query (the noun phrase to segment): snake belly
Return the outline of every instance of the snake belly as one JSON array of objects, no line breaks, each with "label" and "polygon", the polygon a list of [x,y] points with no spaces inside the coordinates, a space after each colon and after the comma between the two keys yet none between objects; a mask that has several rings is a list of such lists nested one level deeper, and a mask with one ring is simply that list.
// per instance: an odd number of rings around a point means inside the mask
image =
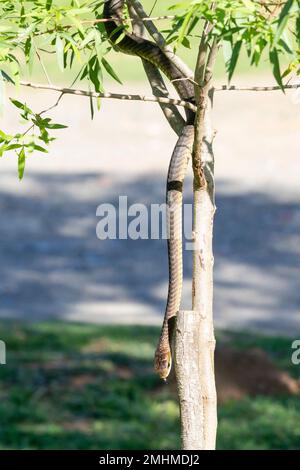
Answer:
[{"label": "snake belly", "polygon": [[[169,265],[169,278],[167,303],[161,332],[155,354],[154,367],[159,376],[164,380],[168,377],[172,364],[171,343],[169,324],[169,320],[176,315],[180,307],[182,291],[183,268],[182,253],[182,197],[183,185],[188,163],[192,150],[194,135],[194,122],[195,116],[192,111],[186,109],[186,120],[173,152],[170,162],[167,179],[166,197],[167,209],[168,253]],[[103,17],[114,20],[105,23],[105,27],[111,42],[116,49],[128,54],[137,56],[151,63],[159,68],[173,84],[178,94],[182,100],[194,102],[194,87],[184,74],[155,43],[131,33],[126,30],[122,23],[125,0],[109,0],[104,3]]]}]

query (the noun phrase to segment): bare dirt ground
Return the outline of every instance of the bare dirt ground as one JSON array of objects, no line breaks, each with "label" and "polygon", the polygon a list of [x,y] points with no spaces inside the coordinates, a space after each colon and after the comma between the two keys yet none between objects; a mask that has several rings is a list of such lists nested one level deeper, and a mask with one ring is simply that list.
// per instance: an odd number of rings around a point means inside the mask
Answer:
[{"label": "bare dirt ground", "polygon": [[[128,195],[128,203],[163,203],[166,172],[175,137],[164,121],[156,104],[103,101],[101,110],[91,123],[87,98],[65,97],[58,108],[51,112],[54,119],[70,127],[57,133],[58,140],[53,144],[49,155],[36,154],[28,159],[25,178],[20,184],[17,178],[15,155],[7,156],[0,162],[1,197],[0,254],[0,316],[36,320],[51,318],[98,322],[159,324],[163,315],[167,290],[167,253],[165,240],[98,240],[96,236],[96,207],[102,203],[118,203],[118,195]],[[246,328],[297,335],[300,325],[300,160],[300,100],[296,93],[248,93],[228,92],[216,94],[214,119],[217,135],[215,141],[217,198],[215,241],[215,314],[217,327]],[[28,104],[38,111],[55,101],[56,95],[48,92],[27,92]],[[183,307],[189,308],[192,262],[190,253],[185,253],[185,277]],[[1,128],[7,130],[16,128],[16,115],[12,113],[2,119]],[[186,203],[191,201],[191,178],[186,183]]]},{"label": "bare dirt ground", "polygon": [[[282,370],[275,364],[266,352],[259,348],[251,348],[246,351],[239,350],[226,346],[218,344],[216,349],[215,360],[216,384],[218,399],[218,403],[221,404],[231,400],[240,400],[246,397],[265,396],[300,396],[300,380],[293,377],[287,372]],[[172,373],[169,380],[172,391],[177,395],[177,388],[175,374]]]}]

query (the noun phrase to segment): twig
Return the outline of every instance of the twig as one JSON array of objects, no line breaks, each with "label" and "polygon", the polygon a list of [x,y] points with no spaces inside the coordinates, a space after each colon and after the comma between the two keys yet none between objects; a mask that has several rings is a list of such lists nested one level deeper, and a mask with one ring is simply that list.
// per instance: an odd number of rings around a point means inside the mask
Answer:
[{"label": "twig", "polygon": [[140,21],[145,22],[145,27],[149,33],[150,35],[161,48],[165,48],[166,44],[165,40],[163,36],[159,30],[156,27],[143,8],[142,4],[137,0],[128,0],[128,4],[133,7],[140,19]]},{"label": "twig", "polygon": [[283,85],[283,87],[278,86],[280,85],[272,86],[254,86],[240,87],[232,85],[224,85],[218,88],[215,88],[215,91],[257,91],[261,92],[274,91],[278,91],[284,89],[296,89],[300,88],[300,83],[295,83],[297,84],[291,84]]},{"label": "twig", "polygon": [[[91,26],[103,23],[115,22],[119,20],[119,18],[101,18],[90,20],[84,20],[80,21],[80,24],[87,25],[91,25]],[[171,20],[177,17],[174,15],[167,15],[152,17],[151,18],[146,15],[145,17],[140,20],[146,24],[155,21]],[[34,36],[40,36],[46,34],[50,34],[57,31],[57,28],[52,28],[47,30],[38,32],[39,33],[33,33]],[[136,20],[133,18],[124,18],[122,21],[129,24],[134,22]],[[60,26],[60,30],[63,29],[69,29],[75,26],[67,23],[66,25]]]},{"label": "twig", "polygon": [[208,88],[210,88],[213,74],[213,69],[217,58],[217,54],[219,49],[219,43],[217,38],[215,37],[211,46],[210,51],[209,51],[206,65],[205,70],[203,85],[204,87],[208,86]]},{"label": "twig", "polygon": [[149,96],[134,94],[117,93],[103,92],[105,93],[97,92],[90,92],[85,90],[69,88],[58,87],[58,86],[35,83],[21,81],[20,85],[36,89],[41,89],[55,91],[59,92],[63,94],[67,94],[90,97],[98,98],[111,99],[124,100],[135,101],[154,102],[173,105],[187,108],[195,112],[197,108],[193,104],[183,100],[172,98]]},{"label": "twig", "polygon": [[151,9],[150,13],[150,17],[151,16],[157,4],[157,1],[159,0],[154,0],[154,2]]},{"label": "twig", "polygon": [[[54,104],[51,105],[51,106],[44,110],[39,113],[39,115],[45,114],[47,112],[53,109],[58,106],[60,102],[64,95],[64,92],[61,92],[56,100]],[[82,67],[80,70],[73,81],[72,82],[70,86],[70,87],[74,86],[74,85],[79,77],[82,71]]]},{"label": "twig", "polygon": [[[150,17],[146,16],[141,20],[144,22],[148,22],[166,20],[171,20],[176,18],[176,15],[160,15],[162,16],[158,16]],[[81,22],[82,24],[87,23],[93,24],[109,22],[119,20],[119,18],[98,18],[100,19],[90,20],[84,20]],[[126,18],[125,20],[124,18],[124,22],[135,22],[135,18]]]},{"label": "twig", "polygon": [[[205,81],[207,82],[206,78],[207,78],[206,74],[207,62],[211,56],[212,50],[208,53],[209,47],[209,35],[213,29],[213,25],[207,21],[205,21],[202,32],[201,41],[200,41],[198,53],[195,70],[194,80],[197,85],[195,85],[195,95],[196,101],[198,105],[201,98],[202,91],[201,88],[206,85]],[[214,10],[216,6],[214,1],[211,4],[211,9]],[[213,64],[209,64],[210,69]],[[215,44],[215,39],[212,43]]]},{"label": "twig", "polygon": [[34,42],[33,40],[32,43],[35,50],[36,54],[41,65],[42,69],[49,84],[50,85],[52,85],[52,83],[46,68],[44,63],[42,59]]},{"label": "twig", "polygon": [[[149,62],[143,60],[143,65],[152,90],[153,95],[159,97],[167,97],[169,94],[168,89],[159,70],[153,65]],[[168,105],[160,103],[160,106],[169,124],[176,134],[180,135],[183,127],[185,123],[184,119],[177,108],[173,105]]]}]

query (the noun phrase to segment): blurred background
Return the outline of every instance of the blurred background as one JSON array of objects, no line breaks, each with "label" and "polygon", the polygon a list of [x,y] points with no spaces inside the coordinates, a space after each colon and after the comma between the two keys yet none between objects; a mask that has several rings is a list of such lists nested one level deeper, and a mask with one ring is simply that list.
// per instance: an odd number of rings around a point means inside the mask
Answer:
[{"label": "blurred background", "polygon": [[[2,158],[0,173],[0,276],[0,337],[7,345],[7,364],[0,367],[0,449],[169,449],[179,447],[178,410],[174,383],[162,385],[152,372],[153,355],[165,307],[168,279],[166,242],[162,240],[99,240],[96,236],[96,209],[101,202],[117,204],[119,195],[128,195],[128,203],[163,204],[168,164],[176,139],[156,104],[102,100],[101,108],[91,121],[88,98],[66,96],[48,115],[69,128],[57,132],[49,154],[35,154],[28,158],[23,182],[18,181],[16,157],[12,155]],[[299,367],[291,363],[292,341],[300,336],[300,296],[299,281],[300,251],[299,118],[300,94],[292,91],[285,94],[278,92],[216,92],[214,110],[217,207],[214,244],[215,258],[215,323],[218,342],[216,360],[219,412],[218,448],[247,449],[298,448],[300,436]],[[107,81],[106,90],[150,94],[138,59],[115,54],[113,63],[125,87]],[[247,73],[247,62],[241,60],[235,85],[274,84],[264,67]],[[37,112],[53,104],[57,97],[56,92],[23,90],[18,94]],[[190,308],[192,266],[191,253],[185,252],[185,279],[182,308]],[[6,107],[0,127],[9,132],[19,126],[17,115],[11,107]],[[48,62],[52,83],[69,85],[73,78],[57,74],[56,65]],[[216,71],[216,85],[227,83],[221,56]],[[196,54],[193,49],[178,51],[191,65]],[[191,202],[191,171],[186,181],[185,203]],[[34,81],[45,81],[41,71],[34,70]]]}]

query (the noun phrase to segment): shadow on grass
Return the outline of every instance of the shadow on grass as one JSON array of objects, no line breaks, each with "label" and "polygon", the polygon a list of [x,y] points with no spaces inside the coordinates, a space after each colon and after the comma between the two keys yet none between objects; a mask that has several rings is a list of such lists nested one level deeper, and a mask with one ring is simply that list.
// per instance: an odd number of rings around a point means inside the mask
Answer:
[{"label": "shadow on grass", "polygon": [[[153,353],[158,330],[152,327],[99,326],[58,322],[33,324],[7,321],[1,323],[1,338],[7,343],[7,365],[0,368],[0,449],[164,449],[179,448],[179,424],[176,398],[170,389],[159,382],[152,372]],[[218,447],[239,449],[254,448],[296,448],[299,444],[299,434],[300,404],[298,398],[268,398],[258,397],[222,405],[219,411],[220,421]],[[249,347],[242,337],[226,335],[226,341],[231,340],[238,347]],[[274,340],[272,348],[281,357],[280,352],[287,344]],[[256,344],[270,351],[269,339],[258,338]],[[220,334],[220,342],[225,341],[225,334]],[[250,343],[255,345],[255,339],[253,335]]]}]

